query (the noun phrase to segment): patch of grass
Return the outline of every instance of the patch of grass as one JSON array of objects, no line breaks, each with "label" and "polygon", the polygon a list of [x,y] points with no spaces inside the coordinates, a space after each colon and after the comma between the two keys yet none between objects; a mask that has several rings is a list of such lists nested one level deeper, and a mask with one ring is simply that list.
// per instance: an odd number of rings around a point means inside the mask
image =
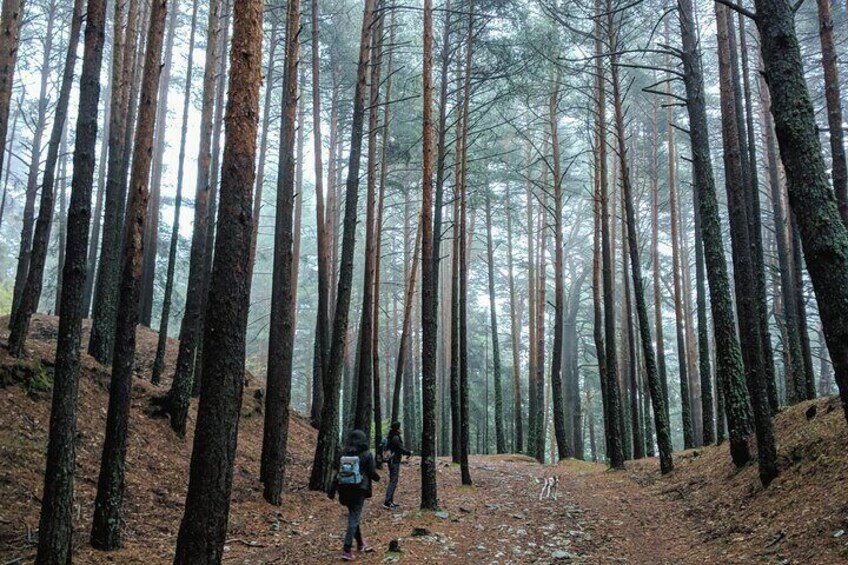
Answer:
[{"label": "patch of grass", "polygon": [[26,391],[28,395],[37,395],[51,392],[53,384],[53,371],[40,362],[31,363],[21,362],[17,362],[13,364],[0,367],[0,388],[17,385],[22,387]]}]

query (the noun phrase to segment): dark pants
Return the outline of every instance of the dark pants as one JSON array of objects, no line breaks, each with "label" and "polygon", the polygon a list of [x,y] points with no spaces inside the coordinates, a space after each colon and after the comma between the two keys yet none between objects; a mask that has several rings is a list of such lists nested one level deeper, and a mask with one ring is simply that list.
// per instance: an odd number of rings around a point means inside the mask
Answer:
[{"label": "dark pants", "polygon": [[365,497],[360,497],[347,506],[349,511],[347,528],[344,540],[344,551],[347,552],[351,551],[354,537],[359,547],[363,547],[363,541],[360,529],[360,521],[365,501]]},{"label": "dark pants", "polygon": [[394,502],[394,494],[398,485],[400,466],[400,462],[398,458],[393,457],[388,460],[389,474],[389,481],[386,492],[384,503],[386,504],[390,504]]}]

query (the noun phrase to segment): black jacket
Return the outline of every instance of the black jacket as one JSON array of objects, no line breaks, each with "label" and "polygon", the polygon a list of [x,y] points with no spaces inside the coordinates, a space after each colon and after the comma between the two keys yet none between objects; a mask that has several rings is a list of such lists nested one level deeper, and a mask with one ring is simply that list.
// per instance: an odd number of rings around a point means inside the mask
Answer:
[{"label": "black jacket", "polygon": [[388,461],[391,462],[399,462],[403,455],[409,456],[413,454],[411,451],[404,448],[403,440],[399,432],[390,431],[388,437],[388,450],[392,453]]}]

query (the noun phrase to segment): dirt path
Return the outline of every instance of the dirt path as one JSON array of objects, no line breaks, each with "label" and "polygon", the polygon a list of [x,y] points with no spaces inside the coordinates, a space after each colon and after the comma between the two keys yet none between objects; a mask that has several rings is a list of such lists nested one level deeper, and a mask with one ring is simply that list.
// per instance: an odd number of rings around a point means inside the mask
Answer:
[{"label": "dirt path", "polygon": [[[667,502],[649,498],[647,493],[625,476],[618,478],[592,463],[572,462],[557,466],[543,466],[521,456],[471,457],[473,488],[459,485],[459,469],[440,459],[439,470],[439,498],[443,513],[420,515],[417,510],[420,469],[416,460],[403,466],[399,492],[396,499],[404,505],[396,512],[380,508],[383,486],[376,487],[375,498],[366,505],[363,527],[364,536],[378,551],[360,557],[360,562],[457,563],[676,563],[685,562],[685,548],[695,542],[686,532],[670,534]],[[301,515],[299,520],[282,519],[270,526],[279,529],[276,544],[259,548],[250,548],[248,540],[231,542],[228,561],[246,563],[326,563],[339,559],[346,512],[339,504],[328,505],[316,498],[311,506],[315,511]],[[558,499],[539,500],[541,479],[551,476],[560,477]],[[398,538],[403,554],[387,554],[388,543]],[[415,528],[427,530],[420,535],[412,535]]]}]

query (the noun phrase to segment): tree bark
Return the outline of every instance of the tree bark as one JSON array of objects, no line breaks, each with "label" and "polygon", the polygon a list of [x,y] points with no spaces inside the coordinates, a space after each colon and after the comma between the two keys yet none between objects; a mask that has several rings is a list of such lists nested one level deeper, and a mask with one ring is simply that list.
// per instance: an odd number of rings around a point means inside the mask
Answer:
[{"label": "tree bark", "polygon": [[506,453],[506,440],[504,428],[503,401],[500,349],[496,309],[494,273],[495,269],[494,260],[494,247],[492,239],[492,223],[491,194],[487,190],[486,197],[486,218],[487,240],[488,275],[490,310],[490,318],[492,337],[492,351],[495,405],[495,422],[496,450],[498,454]]},{"label": "tree bark", "polygon": [[12,101],[12,91],[14,83],[14,76],[19,48],[20,28],[23,17],[24,0],[3,0],[0,16],[0,175],[2,175],[2,170],[6,148],[9,119]]},{"label": "tree bark", "polygon": [[271,504],[278,506],[282,504],[282,490],[285,474],[292,373],[295,305],[293,304],[294,282],[293,222],[295,191],[295,150],[297,124],[299,43],[300,21],[300,0],[289,0],[287,6],[280,148],[276,198],[276,213],[272,292],[268,344],[265,408],[260,477],[264,485],[263,498]]},{"label": "tree bark", "polygon": [[139,316],[139,297],[144,255],[144,233],[148,215],[150,171],[158,98],[162,50],[167,9],[167,0],[152,1],[141,89],[141,96],[133,150],[132,168],[124,245],[121,281],[112,375],[110,385],[105,438],[99,476],[91,536],[91,543],[97,549],[112,550],[120,547],[121,531],[121,516],[125,486],[125,465],[132,382],[135,360],[136,332]]},{"label": "tree bark", "polygon": [[186,145],[188,130],[188,121],[191,99],[195,44],[198,10],[196,1],[192,9],[187,68],[185,80],[181,130],[174,215],[168,257],[168,263],[156,352],[151,380],[154,385],[159,383],[163,372],[171,310],[177,250],[179,241],[179,229],[185,168]]},{"label": "tree bark", "polygon": [[366,0],[364,10],[362,25],[351,131],[351,144],[347,178],[341,264],[339,274],[331,344],[324,384],[324,403],[322,407],[321,422],[309,485],[311,490],[324,490],[331,477],[338,439],[339,384],[344,355],[344,338],[347,330],[352,284],[360,162],[365,109],[366,85],[371,37],[370,31],[375,9],[375,0]]},{"label": "tree bark", "polygon": [[186,302],[179,335],[179,351],[173,379],[167,401],[171,427],[179,436],[184,436],[194,377],[194,361],[199,335],[199,321],[203,305],[201,292],[203,285],[209,207],[211,146],[216,86],[217,57],[220,56],[218,35],[221,19],[221,0],[210,0],[203,85],[197,180],[194,202],[194,221],[192,234]]},{"label": "tree bark", "polygon": [[722,239],[722,232],[716,191],[711,162],[703,75],[691,0],[679,0],[678,9],[682,41],[682,53],[693,166],[693,175],[701,223],[716,346],[716,372],[720,390],[720,412],[726,413],[731,445],[730,449],[733,462],[738,467],[744,466],[751,458],[748,443],[752,430],[751,413],[745,382],[741,351],[736,331],[736,323],[730,291],[730,286]]},{"label": "tree bark", "polygon": [[255,178],[255,166],[262,60],[262,28],[263,0],[240,0],[234,3],[233,31],[226,143],[223,152],[220,214],[218,218],[219,235],[216,245],[204,339],[202,396],[199,405],[185,512],[180,527],[174,559],[175,564],[219,564],[223,557],[244,380],[245,338],[249,305],[250,273],[247,267],[252,236],[252,194]]},{"label": "tree bark", "polygon": [[80,77],[80,101],[77,119],[71,199],[68,214],[68,233],[62,290],[63,313],[59,320],[48,443],[39,528],[38,549],[35,561],[38,565],[65,565],[72,559],[73,515],[73,485],[75,470],[76,409],[80,369],[80,353],[83,311],[83,289],[86,276],[86,259],[91,211],[91,197],[94,174],[98,124],[97,120],[106,12],[106,0],[89,0],[87,8],[82,71]]},{"label": "tree bark", "polygon": [[[9,351],[15,357],[22,357],[32,314],[36,311],[41,294],[44,270],[48,250],[52,220],[54,212],[54,198],[55,175],[67,119],[70,96],[72,87],[83,14],[83,0],[75,0],[72,10],[68,43],[59,95],[56,105],[56,112],[48,146],[48,151],[43,180],[39,213],[35,228],[31,259],[22,289],[20,302],[17,309],[13,310],[10,326]],[[52,20],[48,25],[48,33],[52,33]],[[40,104],[47,104],[45,92]],[[33,141],[33,152],[40,142]],[[45,55],[45,67],[49,67],[47,59]],[[51,50],[45,46],[45,54]],[[39,119],[41,119],[41,109],[39,109]]]},{"label": "tree bark", "polygon": [[720,85],[722,109],[722,134],[726,175],[726,185],[731,232],[735,284],[740,337],[756,431],[760,480],[766,487],[778,474],[776,463],[776,451],[766,387],[766,375],[763,363],[761,337],[757,311],[754,269],[750,244],[742,160],[737,117],[740,109],[734,97],[731,65],[735,65],[730,48],[731,16],[726,6],[716,4],[719,53]]}]

